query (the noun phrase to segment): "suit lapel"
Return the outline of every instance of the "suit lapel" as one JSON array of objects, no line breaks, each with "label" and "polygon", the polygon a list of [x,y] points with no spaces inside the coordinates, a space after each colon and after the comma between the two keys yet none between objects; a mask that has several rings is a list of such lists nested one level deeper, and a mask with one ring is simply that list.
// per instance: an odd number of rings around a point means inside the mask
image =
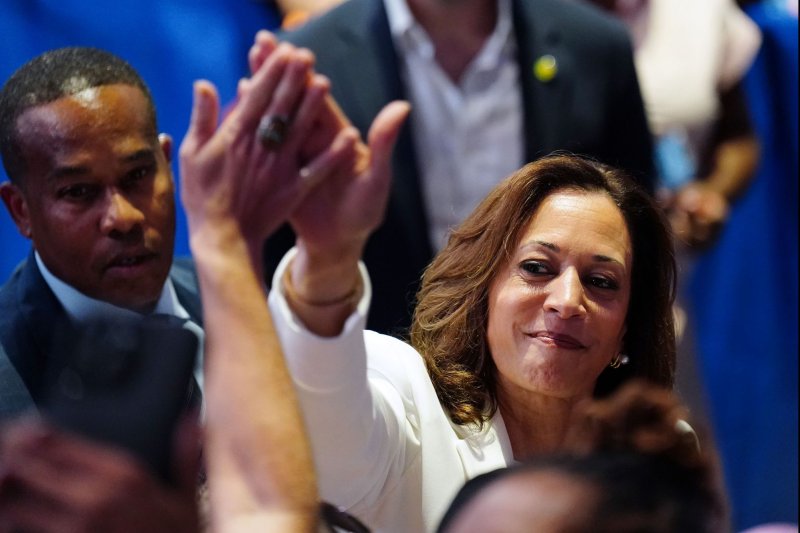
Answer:
[{"label": "suit lapel", "polygon": [[[568,108],[571,89],[568,81],[574,77],[574,67],[562,44],[562,31],[557,23],[557,17],[550,14],[549,3],[537,0],[514,0],[513,5],[513,15],[525,119],[526,160],[530,161],[542,156],[563,145],[560,132],[565,130],[564,118],[569,115],[563,111]],[[548,81],[538,78],[533,70],[538,59],[550,54],[557,60],[557,75]]]},{"label": "suit lapel", "polygon": [[[349,0],[350,8],[348,16],[352,17],[352,23],[340,26],[339,37],[345,42],[349,60],[337,68],[343,69],[347,73],[336,80],[348,82],[333,85],[332,92],[337,100],[348,103],[347,108],[357,110],[350,118],[365,138],[372,119],[390,101],[409,98],[401,77],[401,67],[391,34],[388,20],[382,0]],[[419,180],[419,174],[412,134],[411,123],[414,119],[414,110],[402,129],[393,154],[393,181],[387,219],[398,221],[408,239],[408,251],[420,250],[420,243],[424,243],[423,249],[427,251],[426,257],[418,258],[425,265],[433,253],[427,230],[427,217]]]},{"label": "suit lapel", "polygon": [[203,324],[202,306],[200,297],[196,272],[190,259],[175,259],[172,267],[170,271],[170,275],[176,295],[180,303],[190,316],[191,320],[202,328]]},{"label": "suit lapel", "polygon": [[385,104],[392,100],[405,98],[405,91],[401,82],[398,60],[394,47],[382,0],[351,0],[346,15],[350,22],[338,26],[338,36],[348,53],[346,61],[340,61],[335,67],[346,74],[337,76],[337,80],[346,82],[333,85],[332,91],[337,100],[348,103],[347,108],[353,111],[350,117],[365,134],[371,120]]},{"label": "suit lapel", "polygon": [[63,309],[47,285],[37,267],[32,251],[18,274],[18,280],[11,289],[15,292],[12,296],[14,308],[9,310],[9,321],[5,323],[2,341],[5,358],[0,356],[0,387],[3,391],[0,406],[0,419],[34,407],[34,401],[43,379],[47,361],[47,355],[52,348],[55,335],[65,330],[69,322]]},{"label": "suit lapel", "polygon": [[513,452],[502,416],[498,410],[493,417],[490,425],[479,432],[469,428],[454,426],[454,430],[460,437],[455,444],[467,479],[470,479],[486,472],[502,468],[514,463]]},{"label": "suit lapel", "polygon": [[32,398],[25,385],[11,362],[0,347],[0,422],[10,419],[34,407],[34,403]]}]

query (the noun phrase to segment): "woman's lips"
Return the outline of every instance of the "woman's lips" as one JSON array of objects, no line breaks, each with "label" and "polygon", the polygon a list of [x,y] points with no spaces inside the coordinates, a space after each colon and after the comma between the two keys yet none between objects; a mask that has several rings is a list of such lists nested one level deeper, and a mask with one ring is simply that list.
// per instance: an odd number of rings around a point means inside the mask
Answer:
[{"label": "woman's lips", "polygon": [[556,333],[552,332],[542,331],[530,335],[540,341],[560,348],[576,350],[587,347],[575,338],[569,335]]}]

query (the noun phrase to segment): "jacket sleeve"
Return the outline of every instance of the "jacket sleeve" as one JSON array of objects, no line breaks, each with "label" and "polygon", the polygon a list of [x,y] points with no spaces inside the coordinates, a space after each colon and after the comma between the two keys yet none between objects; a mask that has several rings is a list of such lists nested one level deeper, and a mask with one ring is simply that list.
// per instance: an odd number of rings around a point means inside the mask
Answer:
[{"label": "jacket sleeve", "polygon": [[[406,357],[419,359],[418,354],[408,345],[396,339],[363,330],[371,292],[366,268],[360,266],[365,289],[364,295],[355,312],[347,320],[341,335],[330,338],[321,338],[308,331],[291,311],[283,293],[280,279],[293,254],[293,249],[284,258],[276,271],[269,299],[271,312],[300,401],[311,442],[317,469],[321,497],[347,509],[370,507],[398,481],[418,453],[418,443],[415,410],[410,389],[404,383],[405,376],[389,371]],[[381,360],[388,361],[390,365],[381,365]]]}]

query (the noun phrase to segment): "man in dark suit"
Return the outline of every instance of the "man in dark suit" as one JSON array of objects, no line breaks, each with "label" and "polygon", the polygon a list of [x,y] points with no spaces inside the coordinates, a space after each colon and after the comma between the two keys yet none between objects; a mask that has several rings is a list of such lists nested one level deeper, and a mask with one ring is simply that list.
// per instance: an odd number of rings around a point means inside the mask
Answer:
[{"label": "man in dark suit", "polygon": [[175,226],[174,187],[169,163],[172,141],[168,136],[157,136],[154,107],[147,88],[132,68],[113,55],[93,49],[73,48],[46,53],[25,65],[6,84],[0,102],[0,133],[3,161],[11,182],[0,185],[0,194],[20,233],[33,241],[33,251],[0,291],[0,374],[4,380],[0,418],[15,414],[37,402],[43,393],[45,370],[53,349],[53,333],[69,322],[80,324],[96,318],[113,318],[155,312],[180,316],[199,324],[201,309],[196,285],[189,263],[171,264]]},{"label": "man in dark suit", "polygon": [[[106,52],[81,47],[47,52],[23,66],[7,81],[0,96],[0,149],[10,182],[0,185],[0,196],[21,234],[32,240],[34,250],[0,290],[0,422],[36,407],[54,385],[51,369],[58,367],[63,345],[77,338],[66,333],[97,318],[123,318],[158,312],[193,321],[199,327],[201,310],[195,277],[188,263],[172,264],[175,223],[174,187],[170,167],[171,139],[157,134],[154,105],[144,82],[126,62]],[[196,451],[175,456],[182,471],[180,486],[167,487],[124,453],[43,427],[16,422],[5,427],[0,442],[4,474],[0,479],[0,515],[7,526],[46,531],[55,523],[72,530],[119,530],[120,524],[134,530],[193,531],[196,527]]]},{"label": "man in dark suit", "polygon": [[[419,277],[436,250],[445,242],[447,228],[458,222],[494,184],[524,163],[558,149],[585,154],[632,172],[644,186],[652,190],[652,147],[634,69],[631,47],[626,31],[618,22],[583,4],[561,0],[350,0],[283,38],[311,50],[317,55],[316,69],[332,80],[332,93],[354,125],[365,135],[373,118],[388,101],[408,98],[413,107],[408,126],[402,132],[393,157],[394,182],[385,221],[369,240],[364,258],[371,276],[374,296],[367,326],[380,331],[400,334],[408,326]],[[267,264],[273,269],[294,238],[287,229],[274,238],[267,249]]]}]

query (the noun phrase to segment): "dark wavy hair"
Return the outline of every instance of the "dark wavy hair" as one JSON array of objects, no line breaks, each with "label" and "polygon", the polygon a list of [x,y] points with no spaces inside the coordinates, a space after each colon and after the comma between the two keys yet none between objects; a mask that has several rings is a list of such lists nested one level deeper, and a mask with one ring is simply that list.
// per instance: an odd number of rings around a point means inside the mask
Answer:
[{"label": "dark wavy hair", "polygon": [[0,152],[7,175],[15,184],[20,185],[25,169],[16,123],[20,116],[27,110],[80,92],[89,88],[115,84],[129,85],[140,89],[146,98],[153,137],[157,135],[156,111],[151,94],[147,86],[135,69],[121,58],[103,50],[86,47],[68,47],[45,52],[21,66],[5,83],[0,94]]},{"label": "dark wavy hair", "polygon": [[519,241],[522,232],[544,199],[553,193],[567,189],[607,194],[623,214],[632,241],[633,253],[631,296],[627,313],[624,349],[631,362],[617,369],[606,368],[598,378],[594,396],[605,396],[635,375],[670,389],[673,385],[675,366],[675,345],[672,306],[675,294],[676,272],[671,233],[660,208],[649,195],[621,171],[580,156],[555,154],[528,164],[499,184],[451,235],[447,244],[424,272],[411,329],[411,344],[422,354],[439,399],[455,423],[483,425],[497,409],[495,368],[486,338],[489,288],[496,274],[505,265]]}]

